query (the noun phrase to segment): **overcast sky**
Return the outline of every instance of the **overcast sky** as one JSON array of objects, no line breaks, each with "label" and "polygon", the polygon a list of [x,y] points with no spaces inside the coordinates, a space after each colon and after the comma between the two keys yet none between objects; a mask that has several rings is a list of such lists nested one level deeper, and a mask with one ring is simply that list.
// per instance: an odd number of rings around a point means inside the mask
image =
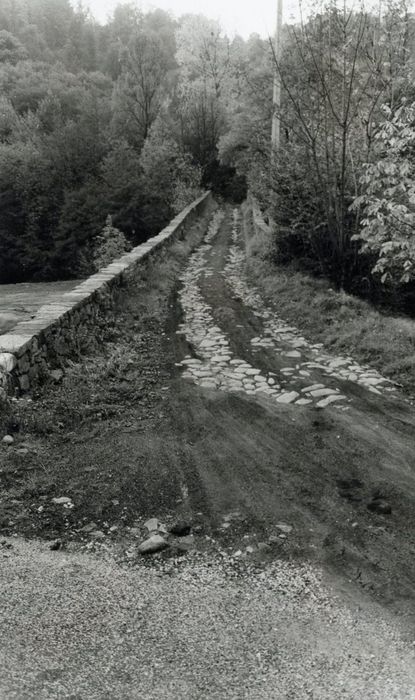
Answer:
[{"label": "overcast sky", "polygon": [[[266,37],[274,32],[276,16],[276,0],[219,0],[158,0],[154,2],[149,2],[145,0],[137,0],[137,4],[145,11],[156,8],[160,8],[171,12],[177,17],[185,13],[203,14],[208,17],[219,20],[221,24],[228,34],[232,35],[236,33],[246,37],[255,32]],[[84,0],[83,4],[91,9],[92,13],[97,20],[103,23],[120,0]],[[284,21],[288,21],[297,4],[296,0],[286,0],[286,8],[284,12]]]}]

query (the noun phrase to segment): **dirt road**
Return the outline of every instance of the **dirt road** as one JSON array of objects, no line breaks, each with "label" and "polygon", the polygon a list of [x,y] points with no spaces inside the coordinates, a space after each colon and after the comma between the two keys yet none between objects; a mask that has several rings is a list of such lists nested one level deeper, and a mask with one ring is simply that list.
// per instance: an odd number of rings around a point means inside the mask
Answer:
[{"label": "dirt road", "polygon": [[350,358],[331,357],[321,347],[308,344],[297,329],[287,327],[273,309],[265,308],[258,296],[243,283],[243,224],[237,212],[228,211],[226,218],[211,228],[212,240],[197,250],[186,269],[180,296],[185,312],[172,343],[180,368],[173,395],[178,407],[172,413],[174,435],[182,436],[183,444],[197,444],[198,449],[181,462],[189,488],[191,507],[197,510],[202,500],[217,521],[229,509],[241,510],[259,534],[276,534],[276,522],[283,521],[294,525],[288,541],[283,540],[282,548],[330,564],[386,600],[413,611],[415,587],[414,549],[415,449],[415,410],[393,385],[372,369],[360,367]]},{"label": "dirt road", "polygon": [[[4,455],[3,495],[9,495],[3,533],[60,537],[69,548],[97,551],[100,561],[85,553],[47,552],[42,545],[19,543],[5,560],[0,585],[7,610],[7,665],[0,678],[4,697],[75,698],[330,698],[415,698],[415,522],[415,410],[386,378],[346,357],[333,358],[278,317],[278,298],[270,309],[244,281],[244,234],[241,213],[228,207],[214,216],[206,238],[185,263],[162,331],[155,324],[141,342],[138,368],[128,359],[121,385],[114,388],[114,367],[98,387],[108,403],[118,400],[119,410],[112,415],[100,409],[77,423],[69,401],[75,380],[69,372],[64,386],[55,390],[53,407],[37,408],[52,427],[59,416],[59,429],[28,429]],[[153,516],[168,524],[178,517],[192,522],[195,538],[190,552],[180,559],[171,547],[150,560],[134,554],[146,518]],[[30,643],[30,659],[23,662],[26,631],[38,623],[42,644]],[[65,512],[50,503],[52,496],[71,496],[75,508]],[[112,626],[138,608],[144,613],[131,617],[130,632]],[[75,636],[65,665],[63,658],[69,640],[65,620]],[[84,528],[91,520],[99,534],[94,541]],[[105,615],[92,603],[102,597]],[[151,375],[151,392],[140,383]],[[23,469],[18,449],[26,450]],[[48,667],[48,644],[53,649]]]}]

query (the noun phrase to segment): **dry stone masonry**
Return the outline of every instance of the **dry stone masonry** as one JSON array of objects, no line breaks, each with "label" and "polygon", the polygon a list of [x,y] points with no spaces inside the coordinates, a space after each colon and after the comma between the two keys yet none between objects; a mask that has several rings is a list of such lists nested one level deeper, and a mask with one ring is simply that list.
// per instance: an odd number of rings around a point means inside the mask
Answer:
[{"label": "dry stone masonry", "polygon": [[[235,298],[242,301],[262,322],[263,334],[250,340],[254,352],[265,348],[279,354],[283,365],[279,373],[265,372],[231,352],[228,338],[223,330],[215,324],[212,308],[208,305],[200,290],[200,279],[214,274],[207,259],[224,216],[223,212],[217,211],[211,222],[205,241],[191,257],[187,267],[181,278],[183,286],[180,292],[180,299],[184,314],[184,322],[178,330],[194,348],[195,356],[188,356],[178,365],[184,368],[183,377],[192,380],[203,387],[231,392],[241,392],[250,396],[265,395],[277,403],[303,406],[314,405],[321,409],[330,405],[346,411],[347,396],[337,386],[333,386],[333,380],[347,380],[358,384],[374,394],[390,394],[396,390],[391,381],[381,376],[376,370],[359,365],[350,357],[334,357],[324,351],[322,344],[310,344],[296,328],[287,324],[266,306],[257,292],[249,287],[245,275],[245,254],[240,242],[239,211],[235,210],[233,214],[232,243],[223,275]],[[317,370],[328,378],[330,384],[312,382],[312,370]]]},{"label": "dry stone masonry", "polygon": [[89,337],[93,337],[100,322],[105,322],[105,318],[110,314],[118,297],[140,278],[142,266],[155,252],[162,249],[182,236],[187,228],[204,212],[211,200],[211,193],[207,192],[187,207],[158,234],[86,280],[69,292],[60,295],[55,302],[42,306],[31,320],[18,323],[9,333],[0,336],[0,399],[5,398],[7,394],[29,390],[42,376],[50,374],[53,368],[60,367],[65,357],[78,354]]}]

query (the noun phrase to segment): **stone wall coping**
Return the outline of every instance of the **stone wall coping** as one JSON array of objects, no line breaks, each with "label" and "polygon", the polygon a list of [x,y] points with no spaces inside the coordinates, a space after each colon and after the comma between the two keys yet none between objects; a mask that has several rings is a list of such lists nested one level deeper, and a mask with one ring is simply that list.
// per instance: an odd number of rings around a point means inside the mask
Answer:
[{"label": "stone wall coping", "polygon": [[26,350],[30,345],[33,338],[32,334],[23,335],[8,333],[0,336],[0,352],[5,353],[3,352],[12,354],[16,356],[21,356]]}]

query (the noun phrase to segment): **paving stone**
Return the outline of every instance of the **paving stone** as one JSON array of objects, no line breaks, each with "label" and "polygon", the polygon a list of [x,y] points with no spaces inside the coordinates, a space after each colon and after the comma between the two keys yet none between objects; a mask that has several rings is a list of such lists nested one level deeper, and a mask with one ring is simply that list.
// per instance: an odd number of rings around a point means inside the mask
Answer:
[{"label": "paving stone", "polygon": [[314,384],[301,389],[302,394],[303,393],[308,393],[316,390],[325,388],[323,384]]},{"label": "paving stone", "polygon": [[310,393],[313,397],[318,398],[331,395],[336,393],[336,389],[324,388],[320,388],[322,389],[318,389],[307,392]]},{"label": "paving stone", "polygon": [[329,405],[334,402],[341,400],[345,400],[346,396],[338,394],[334,395],[332,395],[325,398],[317,402],[316,406],[320,408],[322,407],[323,408]]},{"label": "paving stone", "polygon": [[298,392],[294,391],[290,392],[285,392],[280,395],[276,398],[277,402],[286,404],[291,403],[299,396]]},{"label": "paving stone", "polygon": [[363,381],[363,383],[369,386],[376,386],[384,382],[384,378],[362,376],[364,377],[360,377],[360,381]]},{"label": "paving stone", "polygon": [[[202,360],[187,355],[182,365],[185,369],[182,376],[191,379],[201,386],[229,391],[244,391],[247,395],[260,394],[267,395],[280,403],[291,403],[295,401],[296,405],[307,405],[316,401],[319,407],[340,401],[343,397],[337,390],[315,383],[301,389],[301,393],[291,388],[294,383],[310,376],[313,369],[332,377],[356,382],[373,393],[384,391],[394,391],[395,387],[385,387],[386,380],[374,369],[356,364],[352,358],[344,356],[334,357],[324,351],[322,343],[309,344],[296,328],[287,324],[266,308],[259,294],[248,287],[244,274],[245,255],[242,249],[238,247],[239,225],[235,219],[232,235],[232,241],[223,275],[231,286],[234,297],[246,305],[262,324],[262,333],[249,340],[254,352],[267,348],[272,348],[283,357],[299,358],[296,367],[283,367],[279,373],[284,390],[269,375],[265,377],[260,371],[244,360],[232,356],[226,334],[214,321],[212,310],[205,301],[197,283],[200,276],[213,274],[213,270],[208,267],[206,256],[219,229],[222,212],[213,219],[204,242],[191,256],[187,267],[180,277],[184,285],[179,294],[184,312],[185,322],[179,327],[181,332],[201,356]],[[315,354],[315,361],[300,361],[301,353],[298,348],[306,347]],[[236,324],[238,328],[244,328],[243,324]]]}]

